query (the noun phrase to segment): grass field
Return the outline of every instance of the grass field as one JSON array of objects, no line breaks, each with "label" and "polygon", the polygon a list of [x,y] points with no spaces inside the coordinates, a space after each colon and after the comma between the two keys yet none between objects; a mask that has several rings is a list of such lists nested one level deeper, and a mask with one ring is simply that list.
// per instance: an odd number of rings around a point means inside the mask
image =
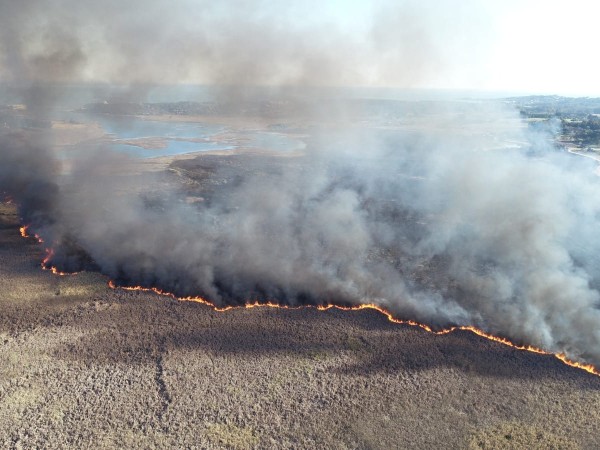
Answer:
[{"label": "grass field", "polygon": [[61,278],[39,268],[44,249],[33,239],[20,238],[15,207],[3,204],[0,209],[0,448],[357,448],[361,449],[416,448],[600,448],[600,378],[569,367],[554,358],[515,350],[460,331],[446,336],[434,336],[419,329],[393,324],[376,311],[341,311],[241,309],[218,313],[203,305],[176,301],[153,294],[109,289],[105,277],[91,272]]}]

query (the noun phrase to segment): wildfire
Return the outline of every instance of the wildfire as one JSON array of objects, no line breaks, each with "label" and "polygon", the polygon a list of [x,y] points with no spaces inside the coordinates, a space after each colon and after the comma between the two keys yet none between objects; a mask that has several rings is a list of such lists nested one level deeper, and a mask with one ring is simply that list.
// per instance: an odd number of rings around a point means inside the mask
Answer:
[{"label": "wildfire", "polygon": [[[41,263],[41,269],[49,271],[56,275],[61,276],[75,275],[79,272],[63,272],[59,271],[56,267],[49,265],[54,256],[54,250],[50,248],[45,248],[46,255]],[[29,238],[33,237],[40,243],[44,243],[44,241],[39,235],[35,234],[32,236],[28,234],[28,230],[31,225],[25,225],[20,227],[20,233],[23,238]]]},{"label": "wildfire", "polygon": [[535,346],[515,344],[507,338],[495,336],[472,326],[456,326],[436,331],[429,326],[412,320],[404,320],[395,318],[391,313],[381,306],[374,304],[362,304],[354,306],[324,305],[315,306],[307,305],[297,307],[277,304],[273,302],[254,302],[239,306],[218,307],[209,301],[201,297],[179,297],[174,294],[154,287],[150,288],[139,286],[118,286],[111,279],[108,283],[110,288],[129,291],[152,292],[162,296],[166,296],[181,301],[190,301],[199,303],[212,307],[215,311],[222,312],[240,308],[248,309],[261,307],[266,308],[293,309],[312,308],[322,311],[333,309],[345,311],[374,310],[384,315],[392,323],[417,327],[436,335],[443,335],[458,331],[467,331],[492,341],[508,346],[517,350],[526,351],[544,355],[552,355],[567,365],[576,368],[581,369],[593,375],[600,376],[600,370],[592,365],[571,360],[564,353],[551,353]]},{"label": "wildfire", "polygon": [[[508,346],[517,350],[532,352],[537,354],[554,356],[565,364],[569,366],[583,370],[593,375],[600,376],[600,370],[593,365],[579,362],[570,359],[563,353],[552,353],[531,345],[521,345],[514,343],[507,338],[496,336],[472,326],[456,326],[440,330],[435,330],[428,325],[411,320],[404,320],[394,317],[392,313],[377,304],[362,304],[353,306],[323,305],[314,306],[310,305],[294,306],[281,305],[274,302],[261,302],[257,301],[238,306],[219,307],[204,298],[191,296],[185,297],[179,297],[174,294],[155,287],[129,286],[117,286],[114,281],[108,280],[108,286],[112,289],[120,289],[128,291],[153,292],[158,295],[165,296],[180,301],[189,301],[204,304],[219,312],[223,312],[240,308],[270,308],[289,309],[314,308],[320,311],[326,311],[332,309],[347,311],[374,310],[382,314],[392,323],[417,327],[436,335],[443,335],[458,331],[467,331],[492,341]],[[48,266],[54,255],[54,251],[46,248],[46,255],[41,264],[42,268],[60,276],[73,275],[77,273],[63,273],[53,266]],[[30,237],[27,233],[27,225],[20,228],[21,236]],[[38,236],[34,235],[38,242],[43,243],[42,239]]]},{"label": "wildfire", "polygon": [[[35,238],[38,242],[39,243],[44,243],[44,241],[37,233],[32,236],[28,234],[28,230],[30,226],[31,225],[25,225],[20,227],[20,233],[23,238],[31,238],[31,237]],[[47,252],[51,250],[46,249]]]},{"label": "wildfire", "polygon": [[76,275],[80,272],[62,272],[58,270],[55,266],[50,265],[50,261],[54,258],[54,249],[45,249],[46,255],[41,264],[42,270],[47,270],[58,276],[63,276]]}]

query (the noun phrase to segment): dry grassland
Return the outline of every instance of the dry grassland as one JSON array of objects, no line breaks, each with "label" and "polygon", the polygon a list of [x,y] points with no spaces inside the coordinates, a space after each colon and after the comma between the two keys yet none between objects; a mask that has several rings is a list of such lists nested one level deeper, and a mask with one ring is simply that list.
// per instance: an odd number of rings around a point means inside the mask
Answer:
[{"label": "dry grassland", "polygon": [[179,302],[152,294],[111,290],[102,275],[87,273],[59,278],[39,268],[43,250],[34,240],[21,239],[14,207],[3,204],[0,209],[0,448],[227,448],[231,449],[274,448],[386,449],[395,448],[528,448],[583,449],[600,448],[600,378],[566,366],[554,358],[517,351],[464,332],[438,337],[412,327],[393,325],[375,311],[358,312],[257,309],[218,313],[203,305]]}]

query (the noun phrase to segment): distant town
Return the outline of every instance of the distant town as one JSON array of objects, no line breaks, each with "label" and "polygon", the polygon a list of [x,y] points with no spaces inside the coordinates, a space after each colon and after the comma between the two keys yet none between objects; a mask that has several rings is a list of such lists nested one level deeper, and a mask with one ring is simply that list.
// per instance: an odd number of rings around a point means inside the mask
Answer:
[{"label": "distant town", "polygon": [[574,149],[578,151],[600,153],[600,98],[574,98],[555,96],[530,96],[511,98],[507,100],[519,109],[522,116],[533,124],[537,122],[557,121],[560,126],[558,141],[569,149]]}]

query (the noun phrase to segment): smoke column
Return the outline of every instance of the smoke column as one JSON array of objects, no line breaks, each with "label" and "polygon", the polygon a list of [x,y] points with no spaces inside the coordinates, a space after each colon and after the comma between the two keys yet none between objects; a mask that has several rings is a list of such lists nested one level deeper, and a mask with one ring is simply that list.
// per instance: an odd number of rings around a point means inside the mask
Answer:
[{"label": "smoke column", "polygon": [[[547,139],[524,128],[507,130],[491,127],[493,133],[456,131],[516,120],[514,111],[492,104],[447,112],[447,122],[429,124],[433,132],[374,132],[366,127],[346,126],[332,131],[317,127],[304,154],[293,164],[279,166],[265,174],[249,174],[234,185],[225,187],[206,204],[188,205],[156,175],[129,175],[125,169],[132,162],[105,149],[81,154],[65,176],[43,133],[6,131],[0,137],[0,190],[15,198],[24,221],[56,248],[53,263],[65,270],[96,268],[119,282],[155,286],[180,295],[203,295],[218,305],[242,304],[250,299],[273,300],[284,304],[377,303],[399,316],[435,325],[470,325],[577,359],[600,365],[600,333],[598,240],[594,237],[600,223],[600,194],[597,179],[589,168],[552,148]],[[30,1],[0,3],[0,73],[26,107],[31,120],[47,120],[56,104],[70,95],[65,83],[76,81],[117,81],[130,87],[119,93],[135,95],[157,83],[198,79],[219,84],[219,97],[231,102],[244,100],[252,86],[267,84],[275,91],[306,86],[356,84],[374,79],[408,85],[443,67],[443,58],[436,54],[435,37],[427,32],[431,19],[408,7],[394,22],[387,13],[376,14],[367,40],[317,24],[300,26],[282,10],[270,11],[260,2],[218,2],[185,2],[175,9],[166,2],[96,2],[84,5],[68,0]],[[318,121],[336,111],[342,121],[346,112],[340,105],[311,104],[306,120]],[[533,152],[496,146],[509,139],[524,142]],[[428,42],[426,55],[415,42]],[[486,116],[486,123],[467,118]],[[143,186],[162,186],[147,193]]]}]

